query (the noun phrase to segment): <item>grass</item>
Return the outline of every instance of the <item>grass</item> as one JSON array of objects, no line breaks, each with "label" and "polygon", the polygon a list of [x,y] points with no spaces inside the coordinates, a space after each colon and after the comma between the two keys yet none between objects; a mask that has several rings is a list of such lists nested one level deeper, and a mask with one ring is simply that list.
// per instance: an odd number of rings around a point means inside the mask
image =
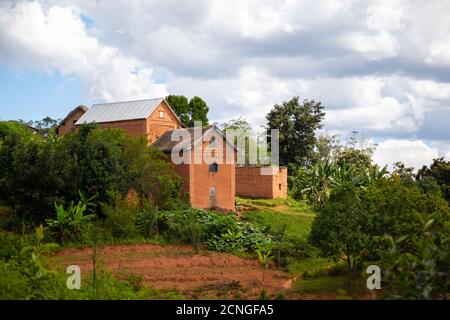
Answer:
[{"label": "grass", "polygon": [[296,275],[300,275],[306,272],[316,272],[321,270],[328,269],[335,266],[335,262],[329,260],[324,258],[316,257],[305,259],[289,263],[288,269],[289,273],[294,276]]},{"label": "grass", "polygon": [[342,290],[346,290],[348,282],[347,277],[332,277],[326,276],[315,279],[305,280],[302,279],[296,282],[295,283],[292,288],[292,292],[297,293],[319,294],[324,292],[329,293],[335,293]]},{"label": "grass", "polygon": [[12,223],[14,223],[15,216],[14,215],[13,209],[4,201],[0,200],[0,228],[4,228]]},{"label": "grass", "polygon": [[243,215],[244,219],[260,227],[270,227],[271,229],[278,230],[286,226],[286,232],[287,236],[299,237],[306,238],[310,231],[312,222],[315,218],[315,214],[312,210],[306,203],[297,201],[292,199],[255,199],[239,198],[240,203],[247,210]]}]

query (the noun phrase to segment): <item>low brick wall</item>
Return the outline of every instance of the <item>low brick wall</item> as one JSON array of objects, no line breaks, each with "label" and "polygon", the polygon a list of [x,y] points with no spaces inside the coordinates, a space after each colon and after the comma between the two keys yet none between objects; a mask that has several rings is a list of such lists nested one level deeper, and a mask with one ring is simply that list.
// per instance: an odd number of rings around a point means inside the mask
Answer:
[{"label": "low brick wall", "polygon": [[287,167],[269,167],[247,166],[236,166],[236,194],[240,196],[254,198],[265,198],[269,199],[280,198],[287,198]]}]

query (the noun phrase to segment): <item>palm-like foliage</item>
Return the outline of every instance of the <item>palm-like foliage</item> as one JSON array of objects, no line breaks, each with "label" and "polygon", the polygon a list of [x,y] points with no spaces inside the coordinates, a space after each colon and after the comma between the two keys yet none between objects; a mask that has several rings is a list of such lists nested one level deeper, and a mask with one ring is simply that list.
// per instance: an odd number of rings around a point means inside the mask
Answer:
[{"label": "palm-like foliage", "polygon": [[305,188],[301,190],[302,193],[307,194],[308,198],[311,199],[321,207],[323,206],[326,199],[328,198],[331,186],[334,184],[333,175],[336,169],[335,165],[327,161],[322,161],[313,166],[311,166],[304,176],[303,184]]},{"label": "palm-like foliage", "polygon": [[338,165],[335,163],[327,161],[320,161],[306,169],[297,169],[295,182],[302,187],[295,186],[300,192],[300,194],[305,194],[309,200],[320,208],[322,208],[329,197],[331,190],[335,187],[348,183],[354,184],[355,186],[363,188],[376,182],[383,178],[388,172],[385,166],[381,171],[377,166],[358,168],[353,165],[344,164]]},{"label": "palm-like foliage", "polygon": [[66,209],[63,204],[55,204],[56,214],[56,219],[47,219],[46,221],[49,227],[55,231],[59,239],[62,244],[67,240],[72,240],[77,238],[85,228],[88,222],[94,218],[94,214],[89,214],[85,215],[86,210],[90,199],[86,199],[82,194],[80,194],[81,200],[75,205],[72,200]]}]

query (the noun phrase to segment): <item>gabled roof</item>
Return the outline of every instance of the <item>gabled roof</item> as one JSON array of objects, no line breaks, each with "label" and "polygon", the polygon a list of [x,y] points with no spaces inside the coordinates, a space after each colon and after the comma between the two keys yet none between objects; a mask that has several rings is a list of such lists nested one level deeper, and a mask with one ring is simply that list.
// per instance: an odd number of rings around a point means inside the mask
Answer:
[{"label": "gabled roof", "polygon": [[[184,128],[172,130],[165,132],[156,142],[155,140],[154,146],[158,147],[161,151],[166,152],[170,152],[176,147],[180,150],[182,149],[187,150],[191,150],[195,146],[202,141],[204,134],[208,135],[213,130],[219,133],[234,150],[237,150],[233,143],[227,140],[223,132],[215,125],[211,125],[202,127],[202,135],[199,139],[195,140],[194,132],[195,128],[194,127],[188,128]],[[187,130],[189,133],[191,138],[190,141],[183,140],[182,142],[178,141],[173,141],[171,140],[173,132],[180,131]]]},{"label": "gabled roof", "polygon": [[[156,99],[151,99],[131,101],[117,102],[113,103],[95,104],[74,124],[79,125],[85,123],[97,122],[98,123],[119,121],[140,119],[144,119],[148,118],[160,103],[166,100],[163,98],[154,98]],[[178,117],[170,107],[171,111],[178,120]]]},{"label": "gabled roof", "polygon": [[86,113],[88,111],[88,107],[87,107],[83,105],[80,105],[78,106],[69,112],[63,120],[61,120],[57,127],[57,130],[67,119],[68,118],[79,110],[84,111]]}]

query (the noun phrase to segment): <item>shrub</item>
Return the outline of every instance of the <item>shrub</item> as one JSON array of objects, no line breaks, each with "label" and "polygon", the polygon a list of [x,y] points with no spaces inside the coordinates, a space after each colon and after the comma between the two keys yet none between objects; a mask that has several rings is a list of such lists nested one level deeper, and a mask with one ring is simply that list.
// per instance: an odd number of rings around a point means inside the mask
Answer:
[{"label": "shrub", "polygon": [[217,251],[254,251],[257,243],[262,243],[270,241],[269,237],[265,235],[257,228],[246,222],[240,222],[236,216],[231,214],[226,215],[219,213],[192,208],[185,208],[185,209],[173,211],[161,211],[160,222],[159,221],[160,229],[164,231],[164,236],[168,242],[177,242],[192,243],[197,247],[200,242],[204,243],[207,249]]},{"label": "shrub", "polygon": [[47,219],[46,221],[51,230],[52,230],[56,233],[61,244],[64,244],[66,240],[73,241],[79,239],[80,235],[86,230],[87,225],[95,216],[91,214],[86,215],[84,214],[89,204],[89,200],[81,200],[75,206],[72,200],[66,209],[62,204],[55,204],[56,212],[56,219]]},{"label": "shrub", "polygon": [[149,200],[144,200],[142,207],[138,214],[136,218],[136,224],[139,231],[145,238],[150,238],[154,236],[158,236],[159,232],[158,228],[159,218],[159,211]]},{"label": "shrub", "polygon": [[[427,221],[423,219],[420,221],[422,232],[418,234],[393,240],[392,237],[387,237],[390,241],[390,250],[385,254],[384,261],[385,266],[384,281],[390,295],[389,298],[427,299],[448,299],[450,290],[450,239],[448,229],[443,229],[435,225],[435,220],[431,219]],[[413,245],[413,251],[406,251],[401,247],[406,248],[410,246],[402,246],[402,242],[409,240]]]},{"label": "shrub", "polygon": [[313,248],[306,240],[299,237],[289,237],[279,241],[275,241],[275,243],[272,250],[275,262],[280,267],[287,267],[291,261],[294,261],[311,257],[312,252]]},{"label": "shrub", "polygon": [[113,238],[119,238],[123,239],[128,238],[134,238],[138,236],[139,232],[137,224],[138,215],[140,210],[139,205],[133,202],[127,201],[127,199],[122,197],[118,192],[112,191],[108,193],[111,198],[111,203],[101,203],[101,208],[102,212],[106,217],[102,225],[107,229],[109,229]]},{"label": "shrub", "polygon": [[15,233],[0,230],[0,260],[8,260],[16,256],[18,256],[23,245],[30,242],[29,236],[22,236]]},{"label": "shrub", "polygon": [[347,184],[332,191],[329,201],[319,213],[313,223],[310,238],[312,244],[320,248],[323,255],[330,257],[336,260],[342,259],[347,263],[349,270],[349,274],[353,274],[362,264],[368,254],[369,240],[369,236],[365,232],[369,218],[362,206],[361,199],[360,190],[351,184]]},{"label": "shrub", "polygon": [[192,208],[187,208],[183,210],[171,211],[162,211],[161,220],[162,229],[165,230],[165,237],[168,242],[188,243],[193,244],[197,250],[199,245],[205,238],[206,234],[206,226],[199,222],[199,218],[198,214],[200,210]]},{"label": "shrub", "polygon": [[49,217],[55,203],[67,203],[78,200],[78,190],[89,197],[96,195],[99,202],[107,202],[111,201],[107,191],[112,190],[124,195],[132,188],[142,197],[151,198],[158,207],[168,206],[174,199],[185,200],[181,185],[181,178],[175,175],[172,164],[166,161],[163,154],[153,146],[149,145],[145,137],[130,137],[122,129],[101,129],[95,124],[82,125],[78,130],[62,137],[51,136],[47,138],[30,135],[25,127],[0,121],[0,192],[13,206],[17,212],[28,219],[40,223]]}]

